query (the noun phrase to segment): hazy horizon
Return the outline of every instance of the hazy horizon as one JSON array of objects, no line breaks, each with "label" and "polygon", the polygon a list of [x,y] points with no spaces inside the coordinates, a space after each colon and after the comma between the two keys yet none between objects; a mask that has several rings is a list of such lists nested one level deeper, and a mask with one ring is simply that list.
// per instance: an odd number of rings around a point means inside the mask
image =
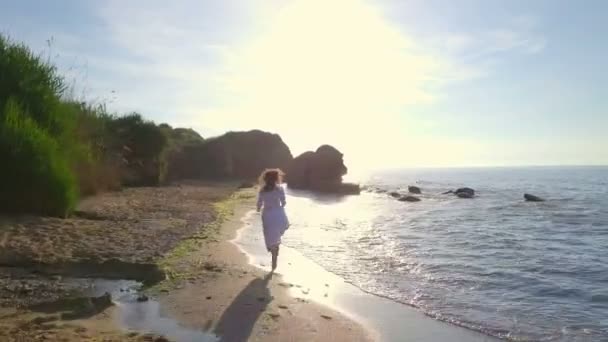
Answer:
[{"label": "hazy horizon", "polygon": [[89,2],[62,0],[50,3],[30,0],[0,5],[0,31],[48,56],[74,86],[75,95],[84,100],[106,104],[111,111],[125,112],[136,111],[155,122],[196,129],[205,138],[229,131],[259,129],[280,134],[295,155],[328,143],[343,151],[349,168],[358,170],[400,167],[455,167],[608,165],[608,100],[601,91],[608,76],[608,48],[601,43],[608,26],[602,15],[608,10],[608,3],[597,1],[578,3],[567,1],[501,1],[465,0],[455,3],[446,1],[348,0],[203,1],[185,0],[174,4],[160,1],[117,1]]}]

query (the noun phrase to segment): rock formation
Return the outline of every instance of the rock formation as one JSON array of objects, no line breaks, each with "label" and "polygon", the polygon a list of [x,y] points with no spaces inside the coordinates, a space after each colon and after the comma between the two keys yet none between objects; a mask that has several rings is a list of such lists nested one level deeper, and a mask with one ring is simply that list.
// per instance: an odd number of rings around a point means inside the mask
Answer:
[{"label": "rock formation", "polygon": [[293,158],[289,149],[279,135],[256,130],[244,132],[230,132],[218,137],[208,139],[204,141],[186,146],[170,160],[170,179],[182,179],[186,178],[197,179],[203,178],[212,179],[238,179],[250,181],[256,179],[265,168],[287,168]]},{"label": "rock formation", "polygon": [[360,188],[358,184],[342,183],[342,177],[347,173],[347,169],[343,161],[343,154],[333,147],[329,145],[322,145],[314,152],[308,151],[293,159],[287,169],[287,174],[286,179],[289,187],[296,189],[305,189],[317,191],[344,194],[356,194],[360,193]]}]

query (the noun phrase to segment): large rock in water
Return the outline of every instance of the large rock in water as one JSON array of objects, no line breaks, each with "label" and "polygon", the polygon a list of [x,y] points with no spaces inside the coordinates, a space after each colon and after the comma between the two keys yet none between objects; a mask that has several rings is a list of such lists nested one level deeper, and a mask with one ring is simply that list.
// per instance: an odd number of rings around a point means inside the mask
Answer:
[{"label": "large rock in water", "polygon": [[244,132],[230,132],[218,137],[208,139],[203,142],[186,146],[173,161],[174,165],[170,167],[170,175],[173,168],[172,179],[188,178],[193,179],[230,179],[255,180],[265,168],[287,168],[293,158],[288,146],[284,143],[279,135],[257,130]]},{"label": "large rock in water", "polygon": [[314,152],[308,151],[293,159],[287,170],[287,183],[290,188],[299,189],[305,189],[317,191],[344,194],[360,194],[360,188],[358,184],[342,183],[342,177],[347,173],[347,169],[343,161],[343,154],[333,147],[329,145],[322,145]]}]

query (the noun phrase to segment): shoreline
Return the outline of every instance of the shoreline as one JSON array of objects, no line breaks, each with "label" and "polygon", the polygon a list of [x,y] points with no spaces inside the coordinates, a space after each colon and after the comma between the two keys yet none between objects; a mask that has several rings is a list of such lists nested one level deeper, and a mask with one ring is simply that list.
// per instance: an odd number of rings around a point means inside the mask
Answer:
[{"label": "shoreline", "polygon": [[[49,302],[40,296],[26,295],[24,305],[12,305],[10,301],[0,308],[0,336],[16,341],[40,338],[79,341],[103,339],[109,341],[164,341],[163,337],[180,341],[324,341],[328,339],[339,341],[372,341],[369,333],[358,324],[335,311],[307,300],[299,300],[289,295],[280,276],[267,277],[267,273],[249,265],[245,255],[231,242],[241,225],[241,218],[251,199],[251,190],[230,190],[220,184],[220,192],[209,186],[146,188],[131,191],[104,194],[82,204],[84,208],[101,206],[108,215],[96,215],[88,221],[33,219],[36,224],[48,231],[57,231],[55,244],[69,238],[74,249],[82,245],[81,235],[90,230],[81,223],[104,226],[116,220],[133,235],[131,241],[142,246],[133,252],[159,255],[155,262],[167,279],[143,288],[135,282],[118,279],[92,278],[72,276],[71,269],[61,269],[61,274],[38,274],[27,268],[22,269],[26,280],[52,289],[72,286],[85,289],[77,294],[56,293],[58,300]],[[29,243],[33,250],[49,254],[57,249],[37,243],[37,230],[16,228],[9,231],[20,239],[2,239],[11,243],[19,242],[4,252],[7,259],[15,248]],[[157,234],[176,227],[165,222],[174,222],[185,227],[199,226],[190,237],[184,236],[169,250],[161,255],[154,248],[165,241]],[[159,215],[155,201],[150,201],[149,194],[163,194],[159,198],[172,201],[170,216],[169,221],[163,217],[155,220],[148,219]],[[114,251],[114,246],[102,241],[90,251],[104,255]],[[89,308],[92,302],[94,311],[88,309],[70,318],[64,313],[73,309]],[[103,306],[97,310],[97,296],[106,290],[111,296],[104,297]],[[142,228],[147,228],[141,232],[157,239],[141,240],[142,236],[135,233]],[[55,259],[62,263],[72,258],[67,254],[60,254]],[[40,309],[30,306],[29,299],[40,301]],[[19,283],[21,278],[8,277],[9,284]],[[126,261],[129,257],[129,249],[120,249]],[[206,220],[199,220],[202,208],[205,214]],[[22,287],[15,287],[15,293],[23,293]],[[144,258],[132,260],[136,263],[149,260]],[[95,243],[96,239],[89,239],[88,245]],[[30,228],[28,219],[24,228]],[[93,263],[89,270],[96,271]]]},{"label": "shoreline", "polygon": [[[176,227],[185,227],[196,221],[199,225],[195,234],[182,240],[155,262],[168,278],[152,286],[130,291],[126,285],[117,286],[122,280],[71,277],[67,268],[62,275],[34,276],[47,284],[68,285],[80,280],[92,281],[100,292],[107,280],[116,306],[102,308],[95,314],[75,320],[66,320],[56,315],[66,308],[64,304],[45,316],[51,321],[41,320],[39,313],[24,310],[18,320],[5,320],[6,307],[0,310],[0,327],[23,329],[15,332],[44,336],[66,336],[70,342],[105,337],[111,341],[140,340],[151,333],[184,341],[277,341],[325,341],[329,339],[339,341],[402,341],[406,338],[418,341],[496,341],[496,339],[429,318],[414,308],[364,292],[308,259],[296,250],[282,245],[278,271],[270,278],[265,264],[271,260],[263,245],[260,223],[253,211],[255,194],[253,190],[229,190],[230,195],[222,195],[230,188],[201,186],[141,190],[98,196],[93,203],[83,203],[83,208],[103,205],[102,213],[93,220],[76,222],[106,226],[106,217],[116,217],[119,223],[135,232],[146,227],[146,234]],[[150,193],[164,193],[159,199],[181,198],[171,210],[170,219],[162,217],[150,220],[157,213],[149,198]],[[214,220],[198,221],[201,209],[214,210]],[[151,254],[156,242],[147,239],[151,243],[137,253]],[[141,219],[123,218],[123,211],[137,212]],[[71,233],[80,236],[91,228],[75,225],[77,231]],[[96,252],[104,254],[113,247],[100,244]],[[150,294],[150,300],[138,301],[139,294]],[[44,222],[44,229],[64,229]],[[127,261],[129,249],[120,249]],[[71,299],[68,295],[58,294],[60,300]],[[72,242],[75,247],[82,243],[75,237]],[[71,260],[61,255],[56,255],[61,260]],[[150,262],[145,257],[136,262]],[[122,273],[131,274],[130,267]],[[55,249],[40,249],[46,253]],[[99,296],[102,292],[88,295]],[[28,234],[36,231],[24,230]],[[19,278],[7,280],[17,282]]]},{"label": "shoreline", "polygon": [[187,284],[182,288],[171,291],[160,297],[159,301],[168,314],[186,328],[214,332],[221,340],[232,341],[325,341],[329,338],[335,341],[371,341],[376,340],[369,331],[349,317],[333,309],[307,299],[294,296],[290,293],[285,281],[279,273],[269,277],[267,272],[250,264],[247,256],[233,242],[243,224],[242,219],[252,207],[244,200],[238,200],[233,209],[233,213],[221,226],[219,239],[187,257],[195,260],[202,257],[219,269],[210,278]]},{"label": "shoreline", "polygon": [[[416,341],[427,341],[431,342],[444,341],[466,342],[473,341],[500,341],[500,339],[469,329],[434,319],[414,307],[364,291],[323,268],[296,250],[282,244],[277,271],[287,284],[291,296],[313,301],[337,311],[362,325],[378,341],[402,341],[406,339]],[[268,257],[263,245],[259,225],[256,221],[255,212],[251,210],[243,213],[241,218],[242,226],[238,229],[235,238],[231,240],[247,257],[249,264],[262,270],[268,270],[267,261]]]}]

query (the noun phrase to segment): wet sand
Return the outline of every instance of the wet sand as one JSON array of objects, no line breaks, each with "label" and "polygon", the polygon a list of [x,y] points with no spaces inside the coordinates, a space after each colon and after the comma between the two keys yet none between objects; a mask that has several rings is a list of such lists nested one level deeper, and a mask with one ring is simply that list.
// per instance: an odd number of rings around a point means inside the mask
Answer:
[{"label": "wet sand", "polygon": [[[83,204],[89,214],[83,226],[79,224],[81,218],[45,223],[45,219],[32,218],[24,223],[14,224],[14,219],[6,219],[4,227],[14,238],[3,240],[4,264],[16,261],[17,266],[37,265],[44,260],[59,261],[61,265],[72,260],[83,261],[84,268],[58,268],[52,263],[32,274],[0,273],[2,291],[0,310],[0,340],[13,341],[45,340],[86,341],[162,341],[166,338],[178,341],[438,341],[494,341],[488,337],[436,321],[407,306],[365,293],[307,259],[293,249],[282,246],[278,271],[270,277],[268,270],[269,255],[264,249],[262,235],[255,223],[260,219],[252,212],[255,194],[252,189],[237,191],[221,188],[192,185],[185,188],[136,189],[125,193],[106,194]],[[90,306],[102,292],[111,292],[114,306],[100,305],[65,320],[65,302],[55,310],[45,302],[38,311],[29,305],[51,299],[72,299],[65,293],[82,291],[92,280],[93,290],[76,299]],[[133,291],[126,288],[139,283],[123,279],[145,280],[147,275],[133,270],[152,264],[151,270],[161,270],[166,279],[143,291],[150,298],[139,302],[140,282]],[[97,267],[107,260],[117,260],[130,266],[116,272],[110,263],[107,268]],[[106,236],[105,228],[114,225],[127,229],[116,236]],[[111,280],[82,278],[83,270]],[[117,248],[109,243],[125,238]],[[98,242],[91,233],[105,235]],[[27,246],[26,253],[16,253],[21,246]],[[46,274],[50,271],[60,271],[61,275]],[[42,227],[42,231],[31,231],[32,227]],[[171,204],[160,208],[163,201]],[[87,243],[83,247],[79,235]],[[110,227],[108,233],[117,232]]]},{"label": "wet sand", "polygon": [[[498,341],[498,339],[470,330],[433,319],[412,307],[391,300],[366,293],[334,274],[329,272],[294,249],[282,245],[277,273],[282,275],[283,286],[287,288],[290,295],[327,306],[362,324],[377,340],[394,342],[407,341],[426,341],[433,342],[444,341],[465,342]],[[248,211],[242,218],[243,225],[233,242],[248,256],[249,263],[263,270],[268,270],[270,260],[264,246],[258,215],[253,211]]]},{"label": "wet sand", "polygon": [[[373,338],[360,324],[333,310],[308,300],[291,296],[280,276],[269,277],[267,272],[249,265],[246,256],[230,241],[242,224],[240,219],[253,202],[253,190],[243,190],[235,193],[236,186],[192,184],[159,188],[141,188],[100,195],[83,202],[78,217],[64,220],[32,217],[4,217],[0,222],[4,237],[1,242],[0,264],[10,267],[0,268],[0,341],[56,340],[71,341],[246,341],[367,341]],[[142,288],[141,281],[149,281],[151,287]],[[165,279],[159,282],[159,274]]]},{"label": "wet sand", "polygon": [[224,224],[221,237],[217,243],[213,243],[189,256],[193,263],[203,259],[217,267],[214,276],[187,284],[182,288],[171,292],[159,300],[170,316],[175,318],[183,325],[189,328],[215,332],[224,341],[371,341],[376,339],[371,332],[345,315],[309,299],[293,295],[283,278],[278,274],[271,275],[266,271],[248,264],[248,257],[230,241],[234,238],[238,229],[242,227],[242,218],[251,208],[252,202],[240,202],[231,219]]}]

